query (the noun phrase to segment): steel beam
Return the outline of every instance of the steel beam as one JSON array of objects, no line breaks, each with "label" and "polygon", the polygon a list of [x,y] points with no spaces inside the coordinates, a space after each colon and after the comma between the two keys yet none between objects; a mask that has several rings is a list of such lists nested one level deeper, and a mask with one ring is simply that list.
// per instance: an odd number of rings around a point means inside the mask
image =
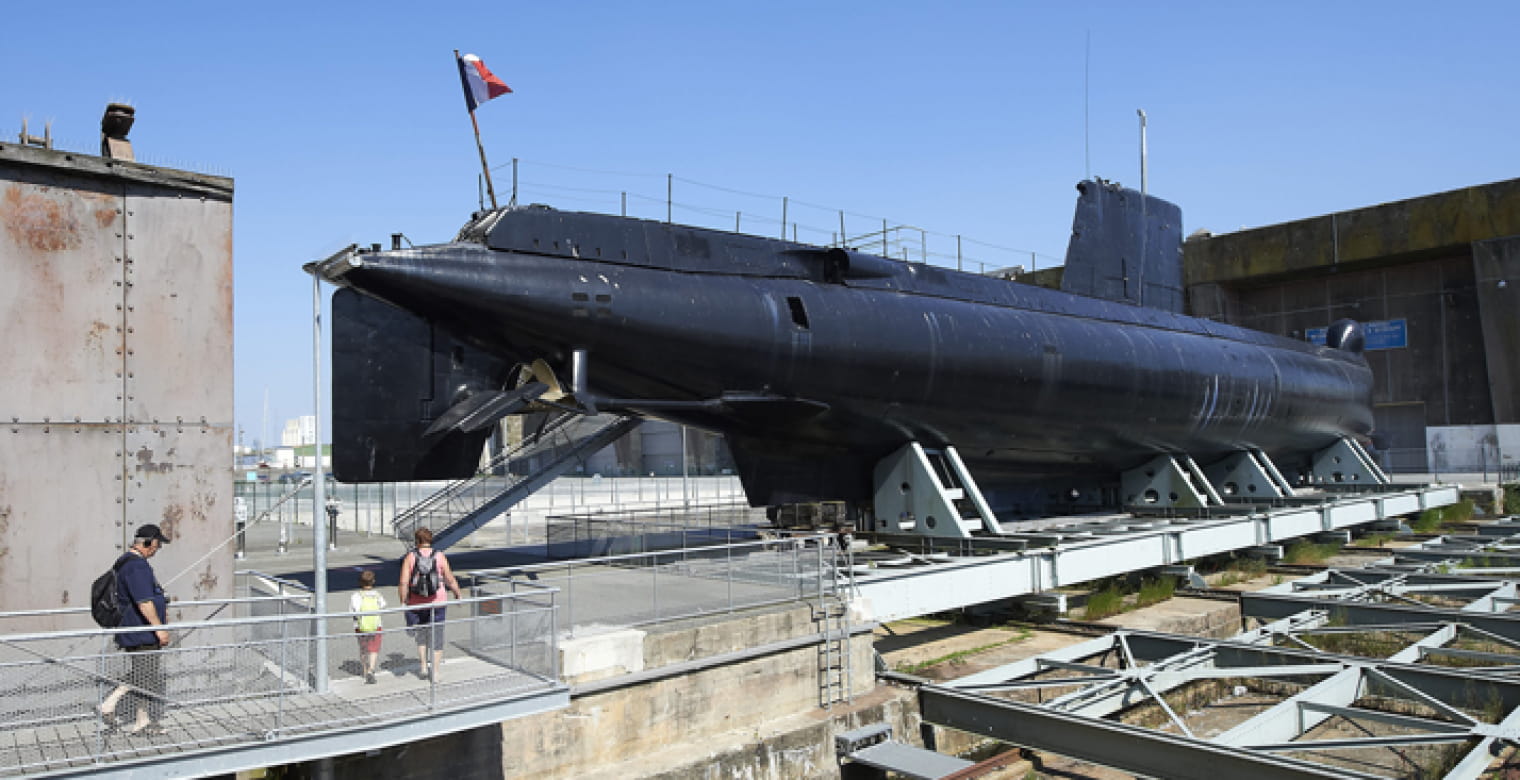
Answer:
[{"label": "steel beam", "polygon": [[[1202,557],[1264,546],[1280,551],[1279,541],[1377,520],[1381,509],[1396,493],[1372,492],[1362,495],[1337,494],[1310,506],[1295,498],[1288,507],[1238,514],[1232,508],[1220,517],[1197,516],[1135,519],[1116,525],[1068,526],[1015,535],[1019,542],[1037,542],[1053,546],[991,555],[954,555],[947,561],[900,571],[878,569],[856,576],[857,592],[873,618],[884,622],[1018,597],[1126,573],[1174,565]],[[1454,503],[1458,497],[1454,486],[1428,486],[1410,489],[1407,496],[1424,504]],[[964,544],[967,551],[981,552],[978,539],[949,539],[936,549],[949,549],[948,545]]]},{"label": "steel beam", "polygon": [[1348,625],[1378,626],[1402,622],[1450,622],[1470,625],[1511,641],[1520,642],[1520,613],[1500,613],[1490,614],[1420,606],[1339,601],[1330,602],[1293,595],[1242,592],[1240,596],[1242,616],[1267,619],[1279,619],[1311,609],[1329,610],[1333,621]]},{"label": "steel beam", "polygon": [[1305,778],[1371,778],[1375,776],[1315,764],[1287,756],[1258,753],[1097,718],[1091,718],[1023,703],[980,696],[944,686],[930,685],[919,689],[920,706],[925,722],[987,736],[1005,742],[1074,757],[1135,774],[1179,780],[1215,780],[1228,776],[1258,778],[1262,780],[1301,780]]}]

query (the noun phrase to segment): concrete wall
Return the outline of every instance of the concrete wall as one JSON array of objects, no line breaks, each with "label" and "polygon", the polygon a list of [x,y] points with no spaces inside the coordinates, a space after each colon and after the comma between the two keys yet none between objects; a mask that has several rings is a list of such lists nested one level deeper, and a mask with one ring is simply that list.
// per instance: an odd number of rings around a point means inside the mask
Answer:
[{"label": "concrete wall", "polygon": [[1338,319],[1348,318],[1363,322],[1405,319],[1408,346],[1365,353],[1374,374],[1374,405],[1423,403],[1426,426],[1489,424],[1494,423],[1482,310],[1476,288],[1471,257],[1465,252],[1393,266],[1343,270],[1333,275],[1279,280],[1270,284],[1238,285],[1226,291],[1216,284],[1195,299],[1195,313],[1257,330],[1303,339],[1310,328],[1321,328]]},{"label": "concrete wall", "polygon": [[1184,260],[1191,314],[1301,339],[1308,331],[1344,317],[1361,321],[1406,320],[1408,346],[1366,352],[1375,380],[1374,404],[1381,445],[1405,468],[1426,462],[1427,429],[1501,426],[1520,422],[1520,289],[1520,178],[1224,235],[1193,238],[1185,243]]},{"label": "concrete wall", "polygon": [[1289,276],[1319,272],[1340,266],[1386,262],[1390,259],[1463,251],[1473,242],[1520,234],[1520,178],[1472,187],[1187,242],[1184,251],[1185,279],[1189,285]]},{"label": "concrete wall", "polygon": [[1481,331],[1487,357],[1488,378],[1493,404],[1494,421],[1498,423],[1520,423],[1520,236],[1474,243],[1473,254],[1476,293],[1481,315]]},{"label": "concrete wall", "polygon": [[[818,648],[811,645],[700,668],[678,666],[784,640],[809,636],[820,630],[805,609],[759,611],[660,627],[638,636],[636,651],[627,648],[628,636],[608,637],[615,650],[604,653],[578,651],[582,658],[600,658],[624,671],[675,669],[677,674],[574,697],[569,709],[505,722],[497,726],[420,742],[368,756],[353,756],[336,762],[336,777],[393,778],[426,777],[434,764],[449,766],[451,778],[500,778],[747,777],[759,780],[787,780],[837,776],[832,735],[881,720],[891,722],[902,740],[917,740],[916,699],[908,692],[875,686],[869,633],[858,634],[851,643],[855,703],[819,707]],[[606,676],[594,668],[566,668],[566,681],[602,679]],[[595,642],[596,636],[575,639],[580,644]]]},{"label": "concrete wall", "polygon": [[[231,595],[233,560],[230,546],[187,568],[231,534],[232,358],[232,181],[84,155],[0,144],[0,300],[0,437],[0,577],[9,584],[0,594],[0,611],[87,605],[89,584],[127,545],[136,526],[156,522],[175,540],[153,563],[171,595],[186,599]],[[39,621],[34,630],[78,626],[80,621]]]}]

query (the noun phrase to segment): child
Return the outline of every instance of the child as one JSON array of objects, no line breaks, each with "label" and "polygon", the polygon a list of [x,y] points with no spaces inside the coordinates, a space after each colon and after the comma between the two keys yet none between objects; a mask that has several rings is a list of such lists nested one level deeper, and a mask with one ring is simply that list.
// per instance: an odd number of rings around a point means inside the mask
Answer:
[{"label": "child", "polygon": [[351,595],[350,611],[355,613],[355,628],[358,638],[361,661],[366,684],[376,684],[375,675],[382,638],[382,617],[380,613],[386,606],[383,595],[375,589],[376,576],[372,570],[363,570],[359,578],[360,589]]}]

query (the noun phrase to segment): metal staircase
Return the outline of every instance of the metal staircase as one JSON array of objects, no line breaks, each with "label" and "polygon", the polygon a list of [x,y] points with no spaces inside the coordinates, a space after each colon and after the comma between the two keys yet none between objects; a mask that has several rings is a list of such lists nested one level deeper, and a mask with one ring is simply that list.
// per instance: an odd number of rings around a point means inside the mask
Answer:
[{"label": "metal staircase", "polygon": [[517,445],[498,454],[473,477],[450,483],[441,490],[398,515],[392,524],[397,539],[410,543],[417,528],[428,527],[434,531],[434,549],[446,549],[533,493],[569,469],[638,426],[641,418],[609,414],[590,416],[562,412]]}]

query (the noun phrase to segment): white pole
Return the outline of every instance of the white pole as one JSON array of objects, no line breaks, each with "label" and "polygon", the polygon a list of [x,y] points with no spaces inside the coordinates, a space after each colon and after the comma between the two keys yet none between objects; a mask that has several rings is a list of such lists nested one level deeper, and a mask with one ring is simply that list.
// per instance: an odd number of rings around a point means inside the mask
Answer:
[{"label": "white pole", "polygon": [[[324,516],[325,504],[325,477],[321,453],[322,427],[321,358],[321,278],[313,273],[313,384],[315,420],[313,516],[313,543],[315,592],[313,609],[316,614],[327,613],[327,522]],[[328,692],[328,652],[325,620],[314,620],[315,659],[314,688],[319,695]]]},{"label": "white pole", "polygon": [[689,484],[689,474],[687,454],[687,429],[685,425],[680,425],[682,451],[683,500],[683,508],[689,508],[690,503]]},{"label": "white pole", "polygon": [[1147,115],[1143,109],[1137,109],[1140,123],[1140,160],[1141,164],[1140,173],[1142,196],[1148,192],[1148,164],[1147,141]]}]

